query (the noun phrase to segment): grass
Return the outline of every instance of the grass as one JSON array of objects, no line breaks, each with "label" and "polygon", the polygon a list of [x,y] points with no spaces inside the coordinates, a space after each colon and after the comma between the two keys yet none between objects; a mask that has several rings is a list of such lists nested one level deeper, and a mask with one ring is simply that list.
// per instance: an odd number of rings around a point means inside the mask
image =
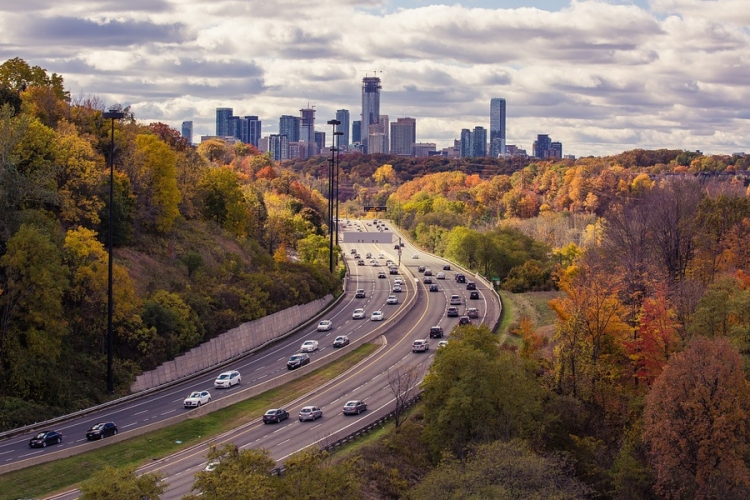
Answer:
[{"label": "grass", "polygon": [[293,400],[325,382],[331,380],[349,368],[355,365],[378,348],[373,344],[365,344],[338,360],[314,371],[309,375],[236,404],[195,419],[189,419],[178,424],[102,448],[71,457],[8,473],[0,476],[0,500],[11,500],[20,498],[37,497],[73,487],[107,465],[118,467],[144,464],[149,461],[159,459],[234,428],[244,423],[258,419],[266,409]]},{"label": "grass", "polygon": [[509,331],[515,327],[523,316],[530,317],[537,329],[555,324],[556,314],[549,308],[548,303],[550,299],[560,296],[561,292],[554,291],[544,292],[529,292],[518,294],[500,290],[500,295],[503,302],[503,315],[498,329],[501,344],[520,346],[520,339]]}]

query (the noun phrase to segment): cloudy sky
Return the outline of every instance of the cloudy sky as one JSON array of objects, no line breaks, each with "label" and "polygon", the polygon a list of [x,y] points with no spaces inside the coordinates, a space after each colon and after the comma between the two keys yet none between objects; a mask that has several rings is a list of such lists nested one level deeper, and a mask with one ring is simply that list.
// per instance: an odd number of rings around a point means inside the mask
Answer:
[{"label": "cloudy sky", "polygon": [[73,97],[97,95],[107,103],[130,105],[139,121],[163,121],[178,129],[183,120],[194,120],[196,137],[215,133],[215,107],[233,107],[235,115],[258,115],[263,122],[263,135],[277,132],[279,115],[294,114],[309,104],[316,106],[319,129],[331,133],[326,123],[341,108],[349,109],[355,121],[361,112],[361,78],[376,75],[382,78],[381,112],[393,119],[409,116],[417,119],[417,141],[436,142],[439,148],[449,146],[463,128],[489,127],[489,102],[494,96],[507,99],[507,142],[529,150],[537,134],[544,133],[563,143],[563,153],[579,156],[609,154],[635,148],[678,148],[715,153],[750,152],[750,0],[152,0],[0,0],[0,61],[16,57],[62,75]]}]

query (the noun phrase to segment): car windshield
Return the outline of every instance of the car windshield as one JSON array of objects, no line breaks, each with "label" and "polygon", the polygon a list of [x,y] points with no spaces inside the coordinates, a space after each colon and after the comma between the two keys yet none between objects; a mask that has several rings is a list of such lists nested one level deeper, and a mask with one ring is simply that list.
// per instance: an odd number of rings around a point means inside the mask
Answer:
[{"label": "car windshield", "polygon": [[277,410],[273,409],[272,410],[268,410],[266,413],[266,415],[275,415],[277,412]]},{"label": "car windshield", "polygon": [[104,427],[104,425],[103,423],[99,423],[92,427],[92,430],[98,430]]},{"label": "car windshield", "polygon": [[295,355],[290,358],[293,361],[299,360],[303,358],[303,357],[299,355]]},{"label": "car windshield", "polygon": [[217,378],[220,380],[224,380],[229,378],[229,375],[227,374],[222,374]]},{"label": "car windshield", "polygon": [[192,398],[197,398],[201,396],[200,392],[192,392],[189,397]]},{"label": "car windshield", "polygon": [[312,345],[316,342],[314,341],[306,341],[305,340],[304,345]]},{"label": "car windshield", "polygon": [[308,413],[312,411],[312,409],[310,408],[302,408],[301,413]]},{"label": "car windshield", "polygon": [[47,433],[46,432],[42,432],[35,436],[36,439],[41,439],[45,437]]}]

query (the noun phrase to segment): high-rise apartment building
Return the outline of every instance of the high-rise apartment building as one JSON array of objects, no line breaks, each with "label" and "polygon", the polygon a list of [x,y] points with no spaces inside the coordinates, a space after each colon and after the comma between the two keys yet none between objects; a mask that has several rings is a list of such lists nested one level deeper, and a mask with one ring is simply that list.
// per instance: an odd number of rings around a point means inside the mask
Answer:
[{"label": "high-rise apartment building", "polygon": [[310,157],[318,154],[318,150],[315,138],[315,108],[307,108],[305,109],[300,109],[299,141],[307,144],[308,151],[306,157]]},{"label": "high-rise apartment building", "polygon": [[326,134],[325,132],[316,131],[315,134],[315,143],[317,147],[317,152],[322,152],[327,149],[326,148],[325,142]]},{"label": "high-rise apartment building", "polygon": [[300,118],[295,116],[289,115],[281,115],[279,122],[279,134],[287,136],[289,142],[298,142],[299,140]]},{"label": "high-rise apartment building", "polygon": [[473,153],[472,137],[472,133],[470,129],[462,129],[460,136],[460,157],[471,157]]},{"label": "high-rise apartment building", "polygon": [[403,156],[412,156],[414,153],[414,145],[416,141],[416,119],[407,117],[405,118],[398,118],[396,122],[391,123],[390,133],[391,143],[391,154]]},{"label": "high-rise apartment building", "polygon": [[281,134],[271,134],[268,138],[268,150],[275,161],[281,161],[289,159],[289,145],[288,136]]},{"label": "high-rise apartment building", "polygon": [[261,138],[261,128],[262,124],[258,117],[259,116],[246,116],[237,120],[237,129],[235,137],[239,138],[243,143],[250,144],[256,147],[258,147],[260,136]]},{"label": "high-rise apartment building", "polygon": [[487,157],[487,131],[484,127],[476,126],[472,134],[472,157]]},{"label": "high-rise apartment building", "polygon": [[560,142],[551,142],[550,147],[550,157],[556,159],[562,159],[563,157],[562,147],[562,143]]},{"label": "high-rise apartment building", "polygon": [[233,115],[233,108],[216,108],[216,136],[221,137],[234,136],[234,134],[230,134],[230,127],[229,123],[230,119]]},{"label": "high-rise apartment building", "polygon": [[503,98],[492,98],[490,104],[490,156],[496,158],[500,155],[506,154],[506,100]]},{"label": "high-rise apartment building", "polygon": [[539,134],[533,145],[533,153],[534,157],[541,159],[562,158],[562,144],[559,142],[552,142],[551,138],[546,134]]},{"label": "high-rise apartment building", "polygon": [[186,139],[189,144],[192,144],[193,130],[193,121],[182,121],[181,133],[182,137]]},{"label": "high-rise apartment building", "polygon": [[381,81],[379,77],[364,77],[362,83],[362,133],[361,142],[365,148],[365,152],[371,152],[366,148],[370,133],[370,126],[374,124],[378,124],[380,116],[380,99]]},{"label": "high-rise apartment building", "polygon": [[344,109],[336,110],[336,120],[340,122],[340,124],[336,126],[336,131],[343,133],[339,136],[338,143],[340,148],[343,149],[350,144],[350,115],[349,110]]},{"label": "high-rise apartment building", "polygon": [[361,124],[362,124],[361,120],[357,120],[352,122],[352,135],[350,144],[354,144],[361,143],[361,129],[362,131]]}]

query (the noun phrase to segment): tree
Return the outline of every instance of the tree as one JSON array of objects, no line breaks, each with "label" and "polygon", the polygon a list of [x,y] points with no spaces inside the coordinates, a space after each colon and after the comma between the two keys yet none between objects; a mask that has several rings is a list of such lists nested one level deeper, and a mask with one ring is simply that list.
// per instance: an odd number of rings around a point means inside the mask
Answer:
[{"label": "tree", "polygon": [[285,472],[280,476],[278,500],[318,500],[356,498],[361,497],[361,483],[354,469],[354,461],[350,459],[332,465],[328,452],[312,447],[294,454],[284,461]]},{"label": "tree", "polygon": [[151,473],[139,475],[134,467],[114,468],[106,465],[105,468],[93,474],[90,479],[82,483],[80,487],[81,493],[80,500],[158,500],[168,487],[168,483],[164,482],[161,473]]},{"label": "tree", "polygon": [[389,369],[387,374],[389,387],[395,398],[395,407],[393,411],[393,418],[395,427],[399,427],[404,420],[406,415],[407,405],[412,401],[418,390],[418,383],[422,376],[422,371],[419,365],[408,367],[404,365],[400,365],[397,367]]},{"label": "tree", "polygon": [[53,73],[51,76],[47,75],[47,71],[39,66],[30,67],[27,62],[20,58],[14,58],[6,61],[0,66],[0,85],[13,89],[20,90],[24,90],[32,86],[51,87],[54,91],[58,99],[64,100],[69,98],[69,93],[63,89],[63,76]]},{"label": "tree", "polygon": [[138,202],[138,211],[141,221],[149,228],[161,233],[170,231],[179,213],[179,204],[181,195],[177,187],[176,172],[176,155],[166,144],[153,135],[149,134],[139,134],[135,140],[135,152],[130,176]]},{"label": "tree", "polygon": [[382,166],[378,167],[375,171],[372,176],[373,180],[380,185],[391,184],[395,181],[396,175],[392,165],[388,164],[383,164]]},{"label": "tree", "polygon": [[[228,444],[221,448],[212,448],[208,454],[208,462],[218,462],[216,469],[210,472],[202,471],[197,473],[193,491],[197,492],[204,497],[214,500],[231,500],[257,498],[275,498],[278,478],[272,477],[270,473],[275,464],[274,460],[270,458],[268,451],[264,450],[249,449],[240,451],[234,444]],[[187,500],[198,500],[202,496],[190,495],[183,498]]]},{"label": "tree", "polygon": [[656,491],[667,498],[734,499],[748,498],[750,494],[750,471],[745,462],[748,451],[748,433],[750,421],[750,391],[742,366],[742,360],[726,339],[711,339],[696,337],[688,345],[685,351],[674,355],[667,367],[657,379],[645,401],[643,438],[648,448],[650,460],[656,475]]}]

